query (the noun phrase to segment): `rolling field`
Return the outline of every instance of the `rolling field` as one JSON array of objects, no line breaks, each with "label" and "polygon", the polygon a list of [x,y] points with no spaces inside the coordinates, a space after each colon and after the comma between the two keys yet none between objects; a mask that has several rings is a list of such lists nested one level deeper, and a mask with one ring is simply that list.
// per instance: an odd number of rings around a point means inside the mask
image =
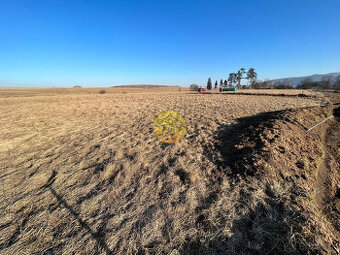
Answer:
[{"label": "rolling field", "polygon": [[[306,133],[304,129],[312,126],[331,114],[332,109],[319,106],[325,104],[325,97],[320,93],[297,90],[246,91],[248,95],[225,93],[200,94],[179,88],[154,89],[108,88],[105,94],[98,94],[99,89],[5,89],[0,90],[0,254],[264,254],[336,254],[339,250],[339,225],[319,210],[321,202],[316,202],[319,165],[324,161],[323,131]],[[179,112],[185,119],[187,127],[185,138],[174,144],[162,144],[153,134],[153,122],[160,113],[169,110]],[[329,190],[327,197],[335,196],[339,183],[336,176]],[[338,167],[337,158],[329,158],[334,170]],[[272,96],[267,94],[286,94],[289,96]],[[333,216],[334,210],[329,208],[329,214]],[[338,125],[335,120],[331,120],[332,125]],[[308,97],[298,97],[302,93]]]}]

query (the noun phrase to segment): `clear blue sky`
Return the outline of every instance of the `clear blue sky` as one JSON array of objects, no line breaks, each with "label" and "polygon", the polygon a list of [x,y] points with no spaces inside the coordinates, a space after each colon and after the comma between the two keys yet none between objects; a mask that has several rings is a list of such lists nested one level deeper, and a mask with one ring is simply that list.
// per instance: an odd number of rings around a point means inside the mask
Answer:
[{"label": "clear blue sky", "polygon": [[60,0],[0,0],[0,87],[6,82],[59,85],[67,86],[76,84],[97,86],[101,85],[132,84],[167,84],[188,85],[192,83],[205,84],[208,77],[215,79],[225,78],[230,73],[241,67],[255,67],[260,79],[307,75],[317,73],[340,72],[340,0],[245,0],[241,1],[199,0],[182,1],[166,0],[151,1],[147,0],[114,0],[110,1]]}]

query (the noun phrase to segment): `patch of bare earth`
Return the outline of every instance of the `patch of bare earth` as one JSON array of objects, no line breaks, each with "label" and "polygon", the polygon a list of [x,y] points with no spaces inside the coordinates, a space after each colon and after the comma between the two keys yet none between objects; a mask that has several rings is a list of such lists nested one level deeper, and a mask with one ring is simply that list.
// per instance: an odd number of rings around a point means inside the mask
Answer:
[{"label": "patch of bare earth", "polygon": [[[338,233],[332,219],[339,213],[333,210],[326,216],[316,201],[319,167],[325,158],[322,134],[317,128],[310,133],[305,130],[332,113],[329,107],[319,108],[320,102],[308,97],[293,97],[184,93],[176,91],[171,92],[143,93],[88,94],[1,98],[0,160],[2,169],[0,176],[0,254],[9,254],[335,254],[339,252]],[[188,126],[185,138],[174,145],[164,145],[155,138],[152,131],[152,123],[159,113],[168,110],[176,110],[184,116]],[[334,203],[326,201],[332,208],[338,204],[336,192]],[[338,190],[338,183],[332,183],[334,190]]]}]

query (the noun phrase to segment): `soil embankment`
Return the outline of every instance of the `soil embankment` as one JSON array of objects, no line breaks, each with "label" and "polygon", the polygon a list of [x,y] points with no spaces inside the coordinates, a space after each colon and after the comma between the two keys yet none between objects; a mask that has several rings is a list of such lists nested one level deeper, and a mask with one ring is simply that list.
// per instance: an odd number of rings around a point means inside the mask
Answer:
[{"label": "soil embankment", "polygon": [[339,235],[340,232],[340,219],[339,215],[340,211],[340,177],[339,173],[340,165],[340,127],[339,123],[340,119],[340,107],[333,108],[333,115],[335,120],[324,130],[323,139],[323,147],[325,154],[324,159],[319,168],[318,174],[315,187],[317,196],[316,197],[316,201],[318,205],[321,212],[333,226]]},{"label": "soil embankment", "polygon": [[[222,172],[227,174],[240,185],[244,185],[244,181],[251,191],[246,195],[251,197],[259,191],[260,184],[267,183],[265,190],[266,196],[265,200],[266,208],[256,208],[246,217],[241,220],[244,224],[243,234],[249,238],[243,241],[257,242],[250,237],[255,234],[261,235],[258,231],[260,227],[272,236],[262,240],[268,247],[262,246],[261,251],[270,254],[297,254],[340,254],[339,238],[340,184],[339,177],[339,145],[340,129],[337,114],[340,109],[329,104],[324,107],[312,107],[301,109],[266,113],[239,119],[235,125],[221,127],[216,137],[217,142],[215,148],[219,149],[219,155],[214,154],[213,149],[208,156],[218,167]],[[336,116],[311,131],[306,130],[332,115]],[[240,197],[240,201],[247,198]]]}]

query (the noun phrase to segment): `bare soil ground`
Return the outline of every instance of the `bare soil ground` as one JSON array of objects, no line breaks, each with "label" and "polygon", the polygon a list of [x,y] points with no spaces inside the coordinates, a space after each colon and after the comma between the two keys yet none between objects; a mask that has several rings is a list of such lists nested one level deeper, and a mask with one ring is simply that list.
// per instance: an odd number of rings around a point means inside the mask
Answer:
[{"label": "bare soil ground", "polygon": [[[98,94],[99,89],[82,89],[62,89],[57,91],[0,89],[0,254],[9,254],[338,254],[340,249],[338,224],[339,208],[339,146],[335,142],[339,131],[337,119],[333,119],[310,132],[305,131],[331,114],[334,106],[325,104],[328,97],[308,91],[310,97],[298,97],[301,91],[273,91],[291,96],[284,96],[228,94],[197,94],[181,88],[153,89],[109,88],[106,94]],[[188,126],[186,136],[177,144],[167,145],[160,143],[152,132],[152,123],[159,113],[170,110],[177,111],[183,115]],[[326,178],[319,175],[322,164],[329,167]],[[328,193],[317,191],[324,184]],[[327,139],[322,136],[330,123]]]}]

